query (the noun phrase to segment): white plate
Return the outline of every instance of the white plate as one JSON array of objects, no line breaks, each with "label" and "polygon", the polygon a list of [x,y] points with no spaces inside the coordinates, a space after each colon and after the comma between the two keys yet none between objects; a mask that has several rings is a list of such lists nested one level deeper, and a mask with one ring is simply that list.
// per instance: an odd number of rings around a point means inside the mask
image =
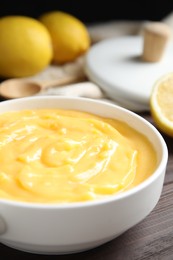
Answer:
[{"label": "white plate", "polygon": [[86,55],[84,68],[89,79],[99,85],[107,95],[108,97],[121,103],[129,104],[129,109],[136,110],[149,110],[149,101],[151,90],[155,81],[164,74],[173,71],[173,43],[171,42],[168,44],[162,59],[158,62],[154,63],[146,62],[142,61],[141,57],[143,48],[143,40],[142,36],[125,36],[107,39],[93,45]]}]

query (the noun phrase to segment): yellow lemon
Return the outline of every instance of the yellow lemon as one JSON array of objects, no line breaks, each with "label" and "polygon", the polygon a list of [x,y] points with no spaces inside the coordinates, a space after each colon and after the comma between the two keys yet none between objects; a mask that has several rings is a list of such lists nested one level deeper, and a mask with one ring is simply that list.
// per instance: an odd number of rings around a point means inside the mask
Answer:
[{"label": "yellow lemon", "polygon": [[28,17],[24,16],[5,16],[0,19],[0,77],[21,77],[34,75],[42,70],[51,62],[53,54],[52,44],[50,35],[46,27],[39,21],[33,18]]},{"label": "yellow lemon", "polygon": [[168,135],[173,137],[173,72],[167,74],[162,76],[156,81],[154,85],[151,93],[150,102],[151,114],[158,128],[164,133]]},{"label": "yellow lemon", "polygon": [[51,11],[53,12],[48,12],[42,15],[39,19],[47,28],[49,31],[52,38],[53,48],[54,50],[53,61],[60,64],[68,62],[73,61],[78,57],[86,52],[90,46],[90,37],[87,28],[83,22],[82,22],[77,18],[67,13],[60,11]]}]

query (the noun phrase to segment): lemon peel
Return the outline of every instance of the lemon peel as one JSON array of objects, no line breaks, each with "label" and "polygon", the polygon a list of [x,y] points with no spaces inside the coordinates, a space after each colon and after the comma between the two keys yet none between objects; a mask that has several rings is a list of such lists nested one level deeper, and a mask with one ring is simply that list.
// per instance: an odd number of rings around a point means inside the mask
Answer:
[{"label": "lemon peel", "polygon": [[30,17],[24,16],[10,15],[12,16],[5,16],[0,19],[0,77],[20,77],[31,76],[41,71],[48,66],[52,59],[53,52],[51,38],[49,33],[46,27],[39,21],[35,19]]},{"label": "lemon peel", "polygon": [[89,33],[84,23],[76,17],[68,13],[60,11],[53,11],[42,14],[38,19],[47,27],[48,31],[49,30],[52,40],[54,52],[53,57],[53,62],[61,64],[73,61],[77,58],[83,54],[89,49],[91,41]]}]

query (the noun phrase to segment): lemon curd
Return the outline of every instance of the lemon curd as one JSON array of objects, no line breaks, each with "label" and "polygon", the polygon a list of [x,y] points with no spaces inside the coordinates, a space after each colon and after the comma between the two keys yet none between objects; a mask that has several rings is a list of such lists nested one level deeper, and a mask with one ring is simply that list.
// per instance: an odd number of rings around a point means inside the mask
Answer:
[{"label": "lemon curd", "polygon": [[125,123],[114,119],[103,118],[95,115],[79,111],[55,109],[37,109],[35,110],[28,110],[8,112],[0,114],[0,198],[28,202],[51,203],[63,203],[96,200],[108,196],[122,192],[137,185],[151,175],[155,168],[157,163],[156,153],[148,139]]}]

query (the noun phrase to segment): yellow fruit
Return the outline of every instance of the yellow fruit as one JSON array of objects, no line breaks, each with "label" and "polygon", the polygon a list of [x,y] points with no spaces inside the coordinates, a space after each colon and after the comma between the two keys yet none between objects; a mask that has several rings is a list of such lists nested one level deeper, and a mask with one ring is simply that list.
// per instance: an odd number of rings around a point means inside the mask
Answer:
[{"label": "yellow fruit", "polygon": [[75,17],[67,13],[60,11],[54,11],[43,14],[39,19],[47,28],[49,31],[52,38],[53,47],[54,51],[53,60],[54,62],[62,64],[68,62],[73,61],[78,57],[87,51],[90,46],[90,37],[87,28],[84,23]]},{"label": "yellow fruit", "polygon": [[34,75],[42,70],[51,62],[53,53],[51,38],[49,33],[46,27],[39,21],[33,18],[28,17],[24,16],[5,16],[0,19],[0,77],[21,77]]},{"label": "yellow fruit", "polygon": [[164,133],[168,135],[173,137],[173,72],[172,72],[163,76],[156,81],[154,85],[151,93],[150,102],[151,114],[158,128]]}]

